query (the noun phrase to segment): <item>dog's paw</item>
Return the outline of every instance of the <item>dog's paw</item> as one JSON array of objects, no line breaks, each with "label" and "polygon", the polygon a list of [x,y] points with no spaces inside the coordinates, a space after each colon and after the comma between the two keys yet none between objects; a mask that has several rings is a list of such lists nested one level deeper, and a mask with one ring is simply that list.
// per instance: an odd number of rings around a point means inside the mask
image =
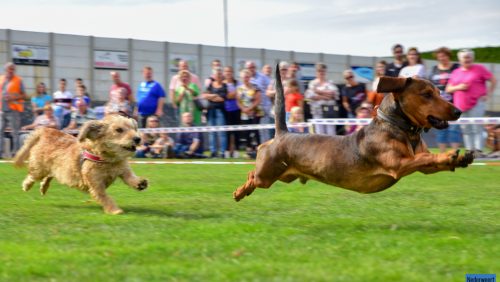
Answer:
[{"label": "dog's paw", "polygon": [[145,190],[147,187],[148,189],[148,180],[146,179],[141,179],[138,184],[137,183],[136,189],[140,191]]},{"label": "dog's paw", "polygon": [[474,152],[472,151],[466,151],[466,153],[465,154],[458,157],[456,161],[456,165],[459,167],[463,167],[464,168],[466,167],[473,162],[474,158]]},{"label": "dog's paw", "polygon": [[121,209],[119,208],[115,208],[113,209],[108,210],[104,211],[108,214],[113,215],[123,214],[125,212]]}]

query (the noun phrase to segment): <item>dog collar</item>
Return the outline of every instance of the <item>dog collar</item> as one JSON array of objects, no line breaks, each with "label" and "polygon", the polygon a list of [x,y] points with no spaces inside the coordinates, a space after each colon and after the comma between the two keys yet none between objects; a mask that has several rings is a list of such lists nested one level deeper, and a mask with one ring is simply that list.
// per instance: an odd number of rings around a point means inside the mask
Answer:
[{"label": "dog collar", "polygon": [[396,126],[406,132],[409,132],[415,134],[420,134],[423,130],[423,128],[419,127],[416,126],[406,121],[401,119],[397,119],[389,115],[386,115],[380,108],[378,109],[377,110],[377,116],[381,118],[383,120],[391,124]]},{"label": "dog collar", "polygon": [[83,149],[81,157],[83,163],[84,160],[89,160],[94,162],[101,163],[105,162],[104,159],[103,159],[97,155],[93,154],[86,150],[84,150]]}]

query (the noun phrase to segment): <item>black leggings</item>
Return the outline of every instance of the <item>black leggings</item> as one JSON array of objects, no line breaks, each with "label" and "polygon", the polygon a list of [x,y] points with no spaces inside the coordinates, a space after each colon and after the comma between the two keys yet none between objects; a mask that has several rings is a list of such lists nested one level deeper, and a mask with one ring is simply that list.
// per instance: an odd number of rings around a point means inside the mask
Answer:
[{"label": "black leggings", "polygon": [[[226,111],[226,125],[240,125],[241,123],[241,113],[240,109],[235,111]],[[233,136],[234,140],[234,150],[238,150],[240,145],[240,139],[239,141],[240,136],[239,131],[230,131],[226,134],[227,138],[228,150],[231,146],[231,136]]]},{"label": "black leggings", "polygon": [[[260,143],[260,137],[259,130],[249,130],[247,131],[242,131],[242,135],[246,140],[246,145],[247,149],[250,148],[254,150]],[[241,120],[241,124],[247,125],[254,124],[259,124],[260,122],[260,117],[254,117],[247,120]],[[255,147],[252,143],[252,139],[254,139],[256,145]]]}]

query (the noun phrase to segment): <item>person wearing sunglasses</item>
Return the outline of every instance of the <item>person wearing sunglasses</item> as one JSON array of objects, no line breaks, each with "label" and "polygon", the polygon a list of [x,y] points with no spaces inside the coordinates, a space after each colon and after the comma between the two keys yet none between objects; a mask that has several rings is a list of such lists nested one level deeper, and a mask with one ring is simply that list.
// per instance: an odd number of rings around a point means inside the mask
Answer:
[{"label": "person wearing sunglasses", "polygon": [[356,115],[355,111],[367,98],[367,92],[365,84],[357,82],[353,72],[349,69],[343,72],[343,76],[346,82],[345,87],[343,87],[341,92],[342,100],[342,104],[346,110],[349,118],[354,118]]},{"label": "person wearing sunglasses", "polygon": [[387,64],[385,72],[385,76],[398,77],[401,69],[407,65],[407,63],[405,60],[404,51],[404,47],[400,44],[395,44],[392,48],[392,50],[394,58],[394,62]]}]

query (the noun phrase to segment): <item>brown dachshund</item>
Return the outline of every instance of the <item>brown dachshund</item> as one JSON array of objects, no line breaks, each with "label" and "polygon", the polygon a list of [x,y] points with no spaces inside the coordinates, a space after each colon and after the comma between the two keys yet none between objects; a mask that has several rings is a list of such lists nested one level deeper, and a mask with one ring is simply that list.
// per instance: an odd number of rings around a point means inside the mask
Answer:
[{"label": "brown dachshund", "polygon": [[393,92],[384,98],[372,122],[355,133],[347,136],[332,136],[289,133],[285,121],[283,89],[279,72],[276,71],[277,90],[276,105],[276,137],[261,145],[258,149],[255,170],[249,172],[247,181],[233,193],[234,200],[238,201],[252,193],[255,188],[268,188],[278,180],[289,183],[298,178],[303,183],[310,179],[362,193],[372,193],[381,191],[390,187],[403,177],[418,171],[427,174],[448,170],[453,172],[456,167],[466,167],[474,161],[472,151],[460,156],[458,150],[437,154],[431,154],[421,137],[421,132],[430,128],[443,129],[449,126],[447,121],[459,119],[461,112],[451,104],[440,97],[438,89],[426,80],[407,78],[382,77],[379,83],[377,93]]}]

